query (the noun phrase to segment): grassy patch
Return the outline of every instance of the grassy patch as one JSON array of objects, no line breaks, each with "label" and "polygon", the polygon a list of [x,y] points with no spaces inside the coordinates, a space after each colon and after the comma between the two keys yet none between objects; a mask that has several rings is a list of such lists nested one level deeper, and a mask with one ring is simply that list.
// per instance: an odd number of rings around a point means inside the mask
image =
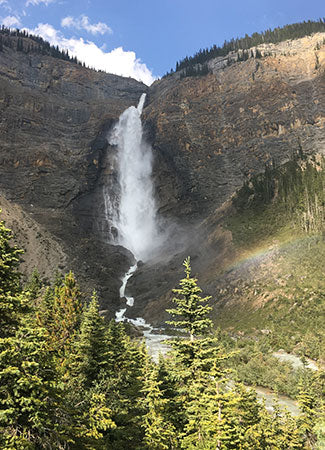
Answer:
[{"label": "grassy patch", "polygon": [[249,180],[234,198],[235,213],[226,219],[224,226],[232,232],[233,242],[237,252],[237,264],[232,276],[234,280],[239,279],[236,288],[229,288],[223,296],[227,305],[221,309],[216,308],[215,323],[221,327],[252,334],[257,330],[266,329],[270,331],[270,341],[274,349],[282,348],[317,359],[321,358],[325,353],[325,333],[324,329],[325,315],[325,188],[324,158],[307,160],[300,155],[281,168],[266,169],[265,173]]}]

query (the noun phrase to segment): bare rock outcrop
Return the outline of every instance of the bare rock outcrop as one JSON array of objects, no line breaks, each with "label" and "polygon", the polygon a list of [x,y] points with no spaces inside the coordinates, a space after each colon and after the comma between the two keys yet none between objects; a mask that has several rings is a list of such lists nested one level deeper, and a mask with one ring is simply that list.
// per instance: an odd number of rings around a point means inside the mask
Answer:
[{"label": "bare rock outcrop", "polygon": [[[287,161],[294,151],[300,148],[307,154],[319,152],[323,154],[325,147],[325,57],[324,32],[294,41],[288,41],[275,45],[270,44],[259,47],[267,56],[259,59],[254,58],[228,65],[222,64],[223,57],[208,62],[214,73],[201,77],[189,77],[180,79],[177,73],[155,82],[150,88],[149,103],[144,112],[144,117],[151,132],[159,166],[157,173],[158,192],[163,210],[171,214],[198,217],[206,216],[230,198],[248,176],[264,171],[265,165],[274,161],[279,165]],[[161,167],[169,167],[162,178],[160,173]],[[169,201],[176,196],[177,202]]]}]

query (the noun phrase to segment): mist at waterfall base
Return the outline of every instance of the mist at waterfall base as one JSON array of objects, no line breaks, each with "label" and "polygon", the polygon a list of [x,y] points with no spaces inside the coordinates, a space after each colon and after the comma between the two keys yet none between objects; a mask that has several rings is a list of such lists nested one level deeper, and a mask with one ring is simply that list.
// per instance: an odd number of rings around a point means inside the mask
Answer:
[{"label": "mist at waterfall base", "polygon": [[118,122],[113,129],[109,137],[109,143],[117,147],[117,169],[119,189],[118,198],[114,205],[110,205],[111,224],[118,234],[114,237],[114,243],[121,245],[132,252],[136,260],[146,261],[156,255],[164,239],[164,235],[159,228],[152,176],[152,168],[153,160],[151,146],[144,141],[141,115],[146,95],[142,94],[138,107],[131,106],[122,113]]}]

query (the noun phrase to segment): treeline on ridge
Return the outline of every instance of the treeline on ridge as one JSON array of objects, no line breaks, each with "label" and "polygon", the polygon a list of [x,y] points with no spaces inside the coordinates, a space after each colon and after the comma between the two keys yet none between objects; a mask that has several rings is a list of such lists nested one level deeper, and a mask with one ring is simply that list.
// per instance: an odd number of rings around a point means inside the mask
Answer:
[{"label": "treeline on ridge", "polygon": [[[206,73],[199,73],[201,69],[197,70],[197,65],[204,65],[210,60],[217,57],[223,57],[232,52],[236,52],[240,50],[246,51],[251,48],[263,44],[276,44],[289,39],[298,39],[319,32],[325,32],[325,19],[320,18],[317,22],[310,20],[274,28],[273,30],[269,29],[263,32],[255,32],[250,37],[247,33],[243,38],[234,38],[229,41],[225,41],[222,46],[213,45],[209,48],[201,49],[192,56],[187,56],[176,63],[175,72],[182,71],[182,77],[186,76],[201,75]],[[256,57],[260,57],[259,53]],[[171,73],[174,72],[172,68]]]},{"label": "treeline on ridge", "polygon": [[41,37],[30,34],[25,30],[13,29],[8,28],[2,25],[0,29],[0,52],[3,52],[4,48],[5,47],[28,54],[32,53],[44,55],[71,62],[85,67],[86,65],[80,61],[75,57],[70,56],[68,50],[62,50],[57,46],[52,45]]}]

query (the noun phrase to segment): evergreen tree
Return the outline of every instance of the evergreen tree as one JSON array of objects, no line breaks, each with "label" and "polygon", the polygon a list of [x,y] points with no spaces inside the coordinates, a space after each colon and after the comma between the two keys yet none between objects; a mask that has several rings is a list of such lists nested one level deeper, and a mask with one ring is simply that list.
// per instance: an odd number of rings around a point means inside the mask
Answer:
[{"label": "evergreen tree", "polygon": [[143,431],[141,427],[144,412],[143,399],[144,396],[143,389],[145,373],[146,350],[144,346],[132,341],[126,334],[122,323],[116,323],[112,320],[109,325],[108,334],[108,362],[107,371],[105,377],[101,382],[101,389],[105,391],[108,402],[108,406],[112,411],[112,418],[117,427],[115,430],[110,430],[107,436],[107,444],[108,448],[119,450],[127,449],[131,447],[136,448],[141,444],[143,437]]},{"label": "evergreen tree", "polygon": [[313,447],[316,441],[316,437],[314,433],[314,428],[316,420],[316,400],[313,393],[310,388],[301,384],[298,397],[298,402],[301,413],[298,422],[300,430],[306,435]]},{"label": "evergreen tree", "polygon": [[17,331],[16,336],[0,340],[0,445],[2,449],[46,448],[50,442],[54,445],[60,441],[60,437],[55,428],[56,416],[60,403],[60,398],[56,383],[56,372],[51,355],[48,350],[45,330],[37,326],[30,320],[24,320],[23,324]]},{"label": "evergreen tree", "polygon": [[69,272],[63,279],[57,277],[55,281],[55,285],[54,289],[50,288],[46,290],[45,294],[41,300],[38,312],[38,317],[40,325],[46,327],[48,331],[48,338],[52,350],[56,353],[59,358],[64,359],[69,352],[75,335],[79,329],[80,325],[82,311],[81,302],[81,294],[73,273]]},{"label": "evergreen tree", "polygon": [[19,283],[20,275],[17,270],[20,260],[20,256],[23,252],[15,246],[10,245],[10,241],[13,237],[11,232],[5,225],[3,221],[0,221],[0,338],[14,335],[23,312],[26,306],[26,301],[24,297],[19,294],[20,290],[20,285]]},{"label": "evergreen tree", "polygon": [[94,292],[91,301],[88,307],[84,311],[81,322],[80,331],[73,344],[71,360],[70,365],[70,369],[73,380],[73,382],[77,384],[78,388],[86,389],[91,387],[96,381],[101,371],[107,371],[108,361],[108,346],[107,333],[103,319],[99,314],[99,307],[97,295]]},{"label": "evergreen tree", "polygon": [[99,314],[99,307],[96,293],[94,293],[90,302],[82,314],[80,329],[74,336],[71,344],[67,349],[65,365],[66,370],[63,377],[65,394],[70,412],[70,435],[73,442],[72,448],[104,448],[104,440],[105,434],[108,430],[116,427],[112,419],[112,411],[107,405],[107,397],[104,389],[101,389],[100,380],[105,378],[108,361],[108,351],[107,332],[103,318]]},{"label": "evergreen tree", "polygon": [[168,399],[163,391],[163,381],[159,380],[159,368],[153,365],[147,361],[146,373],[143,390],[145,394],[144,405],[145,405],[146,413],[143,418],[143,427],[145,431],[144,438],[144,442],[149,450],[166,450],[176,448],[176,430],[173,424],[169,419],[169,397]]},{"label": "evergreen tree", "polygon": [[29,292],[29,295],[32,300],[36,300],[39,296],[41,291],[42,285],[42,281],[39,273],[37,269],[34,269],[27,284],[26,285],[25,289]]},{"label": "evergreen tree", "polygon": [[33,318],[33,311],[26,306],[30,303],[30,296],[28,292],[20,293],[19,274],[17,268],[21,251],[15,247],[10,246],[9,241],[12,236],[11,232],[0,222],[0,354],[0,446],[4,449],[33,448],[46,446],[49,441],[58,442],[59,438],[53,425],[56,421],[55,414],[59,404],[59,396],[56,387],[56,373],[51,355],[48,350],[45,330],[37,326]]},{"label": "evergreen tree", "polygon": [[[190,71],[199,64],[202,65],[213,58],[226,56],[230,53],[237,52],[238,61],[246,60],[249,56],[247,50],[262,44],[269,43],[278,43],[290,39],[296,39],[316,33],[325,31],[325,23],[324,19],[320,19],[317,21],[305,21],[301,23],[290,24],[283,27],[278,27],[273,30],[267,30],[261,33],[253,33],[251,37],[246,34],[243,38],[232,39],[229,41],[225,41],[223,46],[214,45],[209,49],[200,49],[197,53],[190,57],[186,56],[183,60],[179,61],[176,66],[176,71],[181,71],[186,77],[187,69]],[[258,59],[261,55],[256,55]],[[238,51],[242,54],[240,56]]]},{"label": "evergreen tree", "polygon": [[208,296],[203,298],[199,295],[202,291],[200,287],[197,284],[197,279],[191,277],[191,273],[190,258],[188,257],[184,262],[186,277],[180,280],[180,288],[173,289],[173,292],[179,296],[175,297],[171,300],[178,305],[173,309],[168,309],[167,312],[175,316],[181,316],[181,320],[175,320],[167,322],[167,323],[186,330],[189,334],[190,340],[193,341],[195,336],[205,335],[212,325],[212,321],[207,316],[212,309],[210,306],[204,305],[212,296]]},{"label": "evergreen tree", "polygon": [[20,289],[19,281],[20,275],[17,270],[20,262],[20,256],[23,252],[22,250],[17,248],[17,246],[13,246],[9,243],[13,236],[11,231],[5,227],[4,221],[0,221],[0,294],[13,294],[17,293]]}]

